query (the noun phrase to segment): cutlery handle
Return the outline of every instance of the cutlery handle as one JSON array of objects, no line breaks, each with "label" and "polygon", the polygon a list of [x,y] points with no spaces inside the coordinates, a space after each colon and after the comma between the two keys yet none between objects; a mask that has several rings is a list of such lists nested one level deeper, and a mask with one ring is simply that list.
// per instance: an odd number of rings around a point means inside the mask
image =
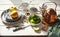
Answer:
[{"label": "cutlery handle", "polygon": [[18,29],[14,29],[13,32],[15,32],[19,30],[23,29],[25,28],[16,28]]},{"label": "cutlery handle", "polygon": [[19,30],[24,29],[32,25],[28,25],[28,26],[18,28],[13,30],[13,32],[15,32]]}]

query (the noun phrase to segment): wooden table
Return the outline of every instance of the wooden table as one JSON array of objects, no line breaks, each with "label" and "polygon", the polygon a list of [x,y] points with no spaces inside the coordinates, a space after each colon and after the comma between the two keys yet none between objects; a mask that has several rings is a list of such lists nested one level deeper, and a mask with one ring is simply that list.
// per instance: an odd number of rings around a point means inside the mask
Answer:
[{"label": "wooden table", "polygon": [[[0,16],[2,12],[12,6],[16,6],[18,8],[21,2],[28,2],[31,7],[32,5],[37,7],[40,6],[41,7],[44,2],[56,2],[58,4],[57,9],[57,14],[59,14],[60,12],[60,3],[59,2],[60,0],[56,0],[58,1],[54,0],[53,1],[51,0],[0,0]],[[0,35],[3,36],[20,36],[20,35],[24,36],[28,35],[31,36],[29,35],[34,36],[32,35],[37,36],[41,36],[39,35],[46,36],[47,34],[48,33],[44,31],[40,31],[42,32],[40,33],[33,32],[35,31],[30,27],[26,28],[26,29],[15,32],[12,31],[12,27],[10,30],[6,29],[6,26],[2,23],[1,16],[0,18]],[[26,25],[28,25],[27,23]],[[31,2],[31,3],[30,4],[30,2]]]}]

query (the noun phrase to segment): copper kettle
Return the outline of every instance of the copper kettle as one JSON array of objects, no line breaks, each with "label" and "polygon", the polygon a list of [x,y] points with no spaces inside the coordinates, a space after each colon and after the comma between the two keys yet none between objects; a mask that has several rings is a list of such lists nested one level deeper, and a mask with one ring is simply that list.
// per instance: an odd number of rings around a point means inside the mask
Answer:
[{"label": "copper kettle", "polygon": [[[49,25],[53,25],[53,23],[57,20],[56,6],[57,7],[57,4],[55,2],[47,2],[42,5],[42,22]],[[55,5],[55,8],[49,8],[48,6],[49,6],[50,3],[50,7],[51,5]],[[47,5],[48,5],[48,6]]]}]

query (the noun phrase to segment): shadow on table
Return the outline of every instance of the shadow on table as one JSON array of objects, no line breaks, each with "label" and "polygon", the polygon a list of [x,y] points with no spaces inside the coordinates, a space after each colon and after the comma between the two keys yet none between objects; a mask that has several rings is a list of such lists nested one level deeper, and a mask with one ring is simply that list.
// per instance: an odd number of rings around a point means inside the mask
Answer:
[{"label": "shadow on table", "polygon": [[10,0],[14,5],[15,6],[18,8],[22,1],[23,0]]},{"label": "shadow on table", "polygon": [[60,0],[50,0],[51,2],[55,2],[59,7],[60,5]]}]

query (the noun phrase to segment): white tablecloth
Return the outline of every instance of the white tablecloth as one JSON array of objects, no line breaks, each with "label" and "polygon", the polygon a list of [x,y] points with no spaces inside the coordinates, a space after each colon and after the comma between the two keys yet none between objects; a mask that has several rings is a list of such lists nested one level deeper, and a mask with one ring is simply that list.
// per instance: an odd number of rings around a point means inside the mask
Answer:
[{"label": "white tablecloth", "polygon": [[[34,6],[38,7],[39,6],[41,7],[44,2],[56,2],[59,5],[57,6],[57,14],[59,14],[60,13],[60,0],[54,0],[52,1],[52,0],[0,0],[0,35],[7,35],[8,36],[8,35],[14,35],[15,36],[19,35],[20,36],[20,35],[47,35],[47,32],[44,31],[41,31],[41,33],[36,33],[36,32],[34,32],[34,30],[30,26],[27,28],[23,30],[22,30],[15,32],[12,31],[12,28],[10,30],[6,29],[6,26],[2,23],[2,20],[1,20],[1,14],[4,10],[8,9],[9,7],[11,7],[11,6],[16,6],[18,8],[21,2],[27,2],[30,3],[30,5],[36,4]],[[27,23],[26,25],[28,25]],[[32,2],[31,1],[32,1]],[[30,2],[31,2],[31,3]]]}]

